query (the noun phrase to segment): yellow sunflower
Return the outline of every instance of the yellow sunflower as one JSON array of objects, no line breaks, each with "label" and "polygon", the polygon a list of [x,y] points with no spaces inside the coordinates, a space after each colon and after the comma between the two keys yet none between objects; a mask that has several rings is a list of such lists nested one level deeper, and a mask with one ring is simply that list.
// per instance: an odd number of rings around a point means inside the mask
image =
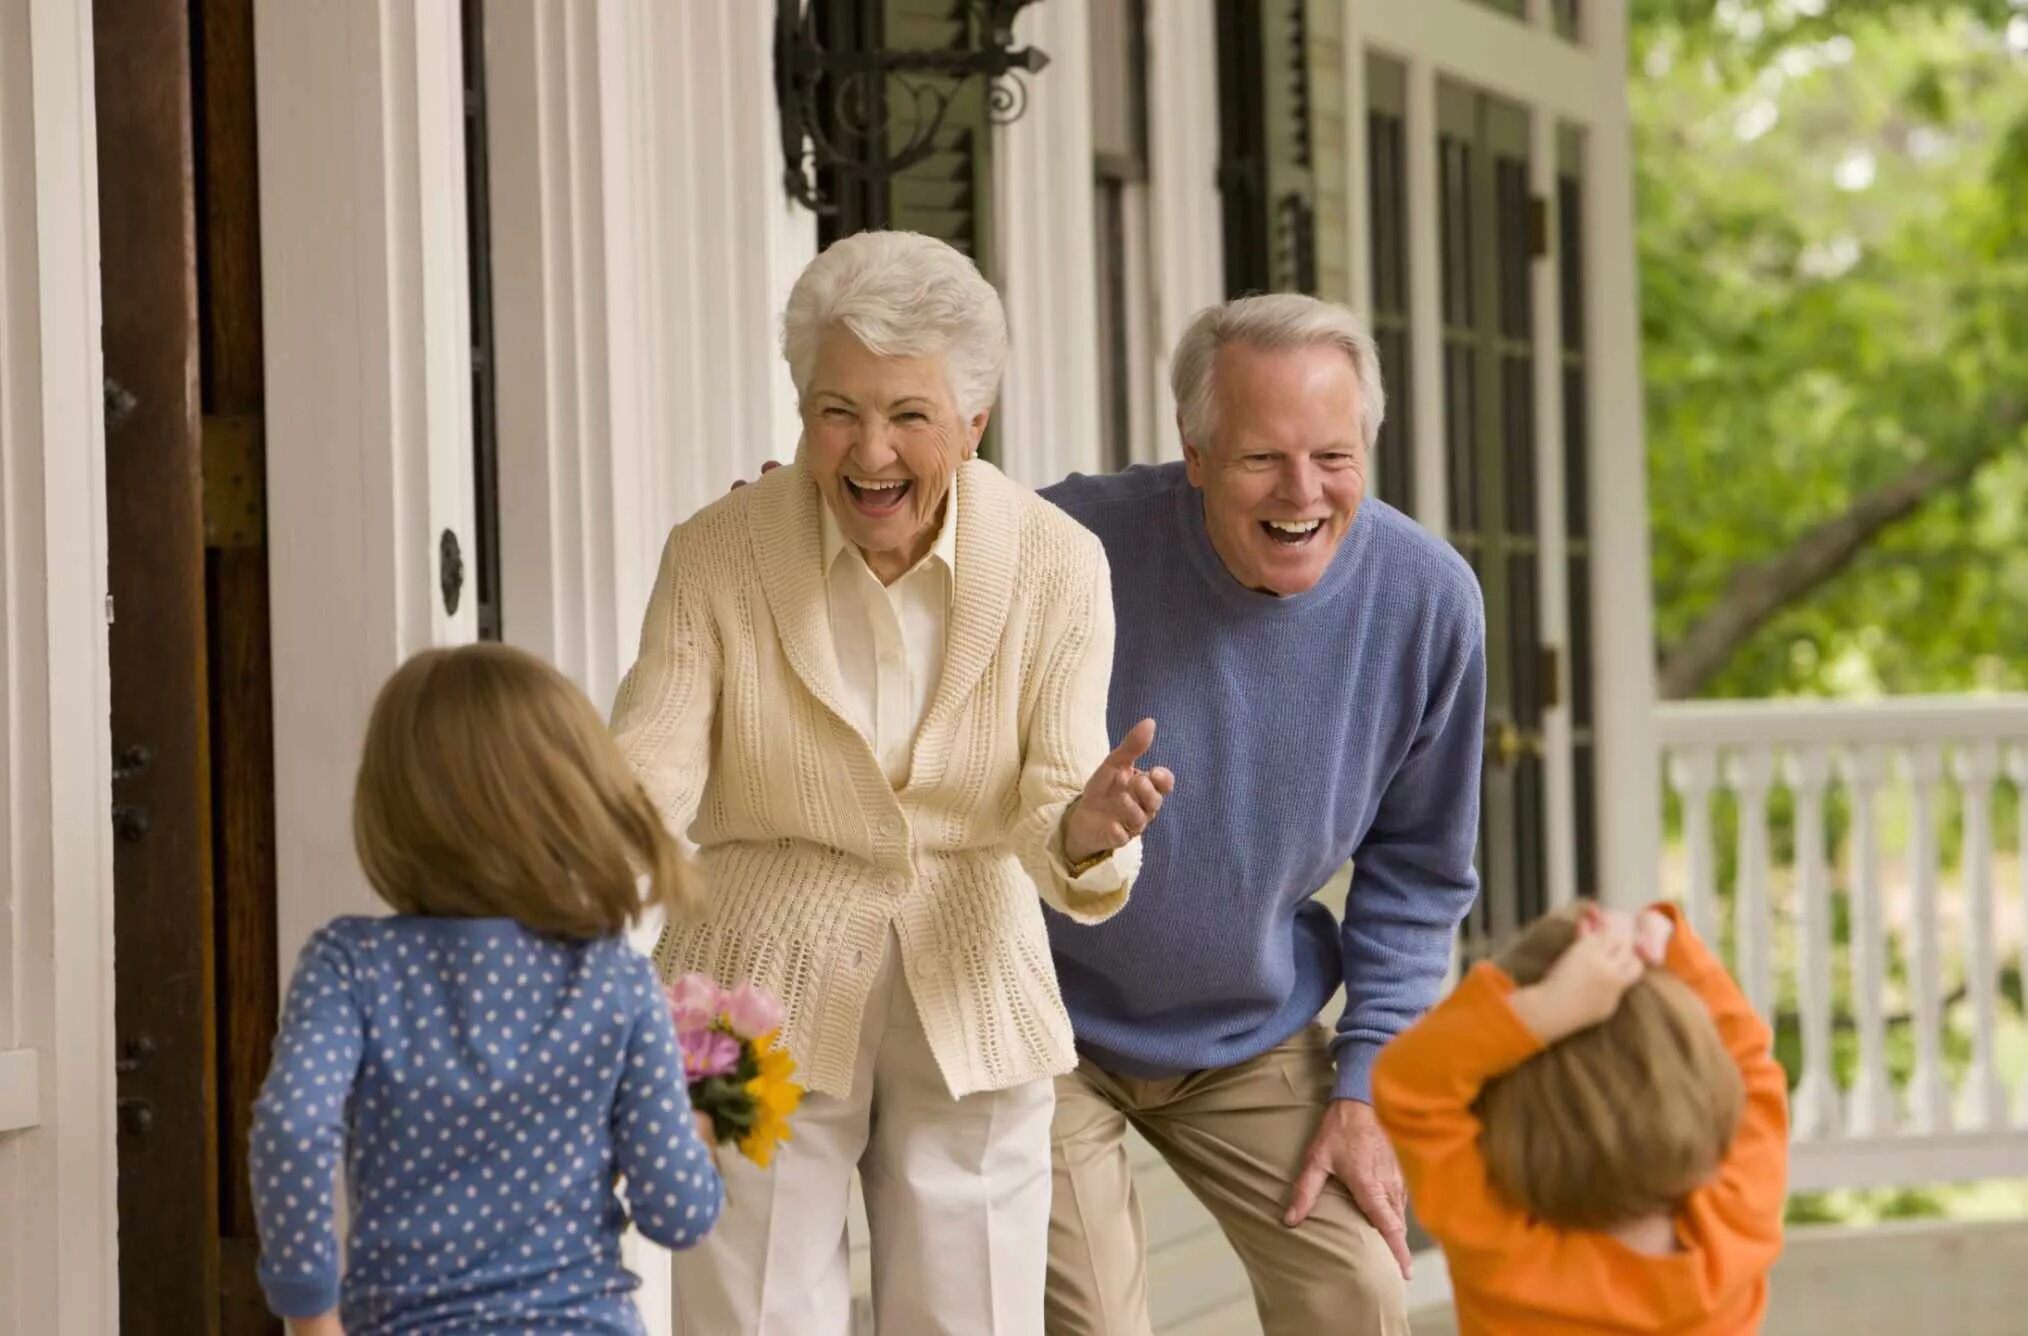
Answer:
[{"label": "yellow sunflower", "polygon": [[792,1136],[788,1120],[798,1107],[804,1092],[792,1079],[796,1064],[787,1050],[779,1046],[779,1031],[770,1031],[754,1041],[754,1053],[760,1072],[745,1085],[756,1104],[756,1117],[752,1126],[740,1139],[739,1150],[761,1168],[769,1167],[776,1147]]}]

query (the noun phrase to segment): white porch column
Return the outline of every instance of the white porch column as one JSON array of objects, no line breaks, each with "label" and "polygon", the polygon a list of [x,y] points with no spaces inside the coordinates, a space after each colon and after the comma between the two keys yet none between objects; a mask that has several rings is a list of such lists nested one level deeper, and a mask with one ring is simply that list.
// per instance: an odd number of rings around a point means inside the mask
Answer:
[{"label": "white porch column", "polygon": [[1216,0],[1164,0],[1147,6],[1146,23],[1149,162],[1149,235],[1152,270],[1152,373],[1147,416],[1155,446],[1151,462],[1181,458],[1169,378],[1173,352],[1192,316],[1224,298],[1222,211],[1217,182],[1219,127],[1216,39]]},{"label": "white porch column", "polygon": [[647,331],[643,367],[656,403],[639,458],[641,531],[630,565],[624,560],[618,614],[630,661],[667,528],[725,493],[734,479],[755,477],[763,461],[792,459],[801,432],[793,390],[779,347],[780,321],[792,284],[816,251],[815,217],[786,198],[773,87],[773,6],[726,0],[672,6],[659,0],[634,0],[645,37],[636,52],[642,85],[634,137],[642,154],[641,248]]},{"label": "white porch column", "polygon": [[66,0],[0,0],[0,1204],[0,1331],[113,1336],[118,1327],[110,758],[105,507],[94,78],[90,6]]},{"label": "white porch column", "polygon": [[1013,76],[1026,81],[1025,114],[994,132],[995,262],[1010,324],[1011,349],[1000,401],[1001,464],[1012,478],[1039,487],[1073,472],[1100,470],[1103,456],[1099,406],[1094,183],[1087,0],[1058,0],[1022,11],[1016,39],[1047,52],[1051,64],[1040,74]]},{"label": "white porch column", "polygon": [[565,6],[534,0],[498,0],[486,7],[494,331],[498,386],[503,626],[506,639],[554,660],[604,709],[631,658],[667,529],[770,460],[791,458],[800,425],[778,345],[779,318],[790,287],[815,250],[815,219],[784,196],[772,88],[772,8],[724,0],[676,7],[647,0],[602,0]]},{"label": "white porch column", "polygon": [[[267,409],[266,426],[273,627],[279,942],[285,971],[310,931],[333,914],[374,907],[351,851],[351,779],[370,703],[387,673],[420,647],[471,639],[475,632],[466,224],[459,21],[454,0],[299,0],[258,5],[255,21]],[[440,540],[454,532],[467,569],[457,611],[447,611],[440,587]]]},{"label": "white porch column", "polygon": [[1625,906],[1652,896],[1660,849],[1660,771],[1653,714],[1656,701],[1639,323],[1631,131],[1626,99],[1626,19],[1624,5],[1587,6],[1589,64],[1600,114],[1590,124],[1584,192],[1588,319],[1590,357],[1592,603],[1595,682],[1596,789],[1607,813],[1597,821],[1602,896]]}]

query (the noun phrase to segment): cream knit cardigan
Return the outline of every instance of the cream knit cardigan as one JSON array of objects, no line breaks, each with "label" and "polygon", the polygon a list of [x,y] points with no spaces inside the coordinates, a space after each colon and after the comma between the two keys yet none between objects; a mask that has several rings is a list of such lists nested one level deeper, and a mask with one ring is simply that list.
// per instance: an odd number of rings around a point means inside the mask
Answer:
[{"label": "cream knit cardigan", "polygon": [[981,461],[960,466],[956,571],[945,667],[914,742],[908,782],[897,791],[845,707],[829,629],[817,484],[801,465],[783,468],[717,502],[671,532],[645,619],[638,660],[619,689],[613,731],[670,829],[697,842],[705,890],[701,909],[670,922],[654,954],[663,978],[699,971],[727,984],[750,979],[782,998],[786,1042],[813,1091],[849,1096],[865,1003],[893,928],[910,992],[953,1098],[1069,1071],[1076,1061],[1037,896],[1085,923],[1117,913],[1129,887],[1098,894],[1073,887],[1060,864],[1060,817],[1108,750],[1105,707],[1115,636],[1107,566],[1099,541],[1066,515]]}]

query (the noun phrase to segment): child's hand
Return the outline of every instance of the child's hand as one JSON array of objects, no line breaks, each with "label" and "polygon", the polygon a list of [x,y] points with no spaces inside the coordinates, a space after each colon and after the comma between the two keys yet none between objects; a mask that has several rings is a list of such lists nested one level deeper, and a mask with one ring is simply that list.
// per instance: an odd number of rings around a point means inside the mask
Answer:
[{"label": "child's hand", "polygon": [[1633,931],[1617,931],[1601,916],[1588,915],[1579,921],[1577,938],[1539,983],[1516,990],[1509,1000],[1518,1017],[1546,1045],[1597,1024],[1611,1015],[1628,989],[1641,978],[1647,966],[1636,949]]},{"label": "child's hand", "polygon": [[1646,964],[1658,967],[1663,964],[1669,942],[1673,936],[1674,924],[1666,914],[1652,908],[1633,913],[1588,904],[1580,917],[1580,926],[1590,925],[1612,937],[1628,942]]},{"label": "child's hand", "polygon": [[1640,911],[1634,922],[1634,943],[1637,954],[1650,966],[1661,967],[1665,961],[1668,945],[1673,936],[1675,924],[1665,913],[1652,909]]}]

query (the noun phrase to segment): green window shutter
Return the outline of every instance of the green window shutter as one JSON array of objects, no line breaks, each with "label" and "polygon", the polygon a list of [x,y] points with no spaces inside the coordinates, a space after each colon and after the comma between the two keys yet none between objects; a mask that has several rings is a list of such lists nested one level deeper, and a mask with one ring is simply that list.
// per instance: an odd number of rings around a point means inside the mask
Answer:
[{"label": "green window shutter", "polygon": [[1342,0],[1231,0],[1220,6],[1220,43],[1222,134],[1220,179],[1225,201],[1228,287],[1231,295],[1260,290],[1301,291],[1348,302],[1353,292],[1348,265],[1350,193],[1345,161],[1351,128],[1345,98],[1345,32]]},{"label": "green window shutter", "polygon": [[[890,183],[886,226],[936,236],[971,256],[989,278],[994,277],[991,231],[992,205],[991,125],[986,80],[975,77],[958,85],[929,157],[895,176]],[[891,49],[964,48],[982,42],[987,35],[976,27],[982,22],[969,0],[881,0],[885,45]],[[913,75],[890,78],[887,94],[895,147],[906,141],[917,125],[911,86],[951,95],[950,80]]]},{"label": "green window shutter", "polygon": [[1262,100],[1264,116],[1264,177],[1268,252],[1266,270],[1269,286],[1276,291],[1314,291],[1316,284],[1316,196],[1313,172],[1312,69],[1308,41],[1310,5],[1307,0],[1266,0],[1261,9]]},{"label": "green window shutter", "polygon": [[1314,225],[1314,296],[1349,305],[1353,298],[1350,264],[1351,199],[1347,174],[1347,157],[1351,127],[1346,100],[1344,0],[1304,0],[1304,49]]}]

